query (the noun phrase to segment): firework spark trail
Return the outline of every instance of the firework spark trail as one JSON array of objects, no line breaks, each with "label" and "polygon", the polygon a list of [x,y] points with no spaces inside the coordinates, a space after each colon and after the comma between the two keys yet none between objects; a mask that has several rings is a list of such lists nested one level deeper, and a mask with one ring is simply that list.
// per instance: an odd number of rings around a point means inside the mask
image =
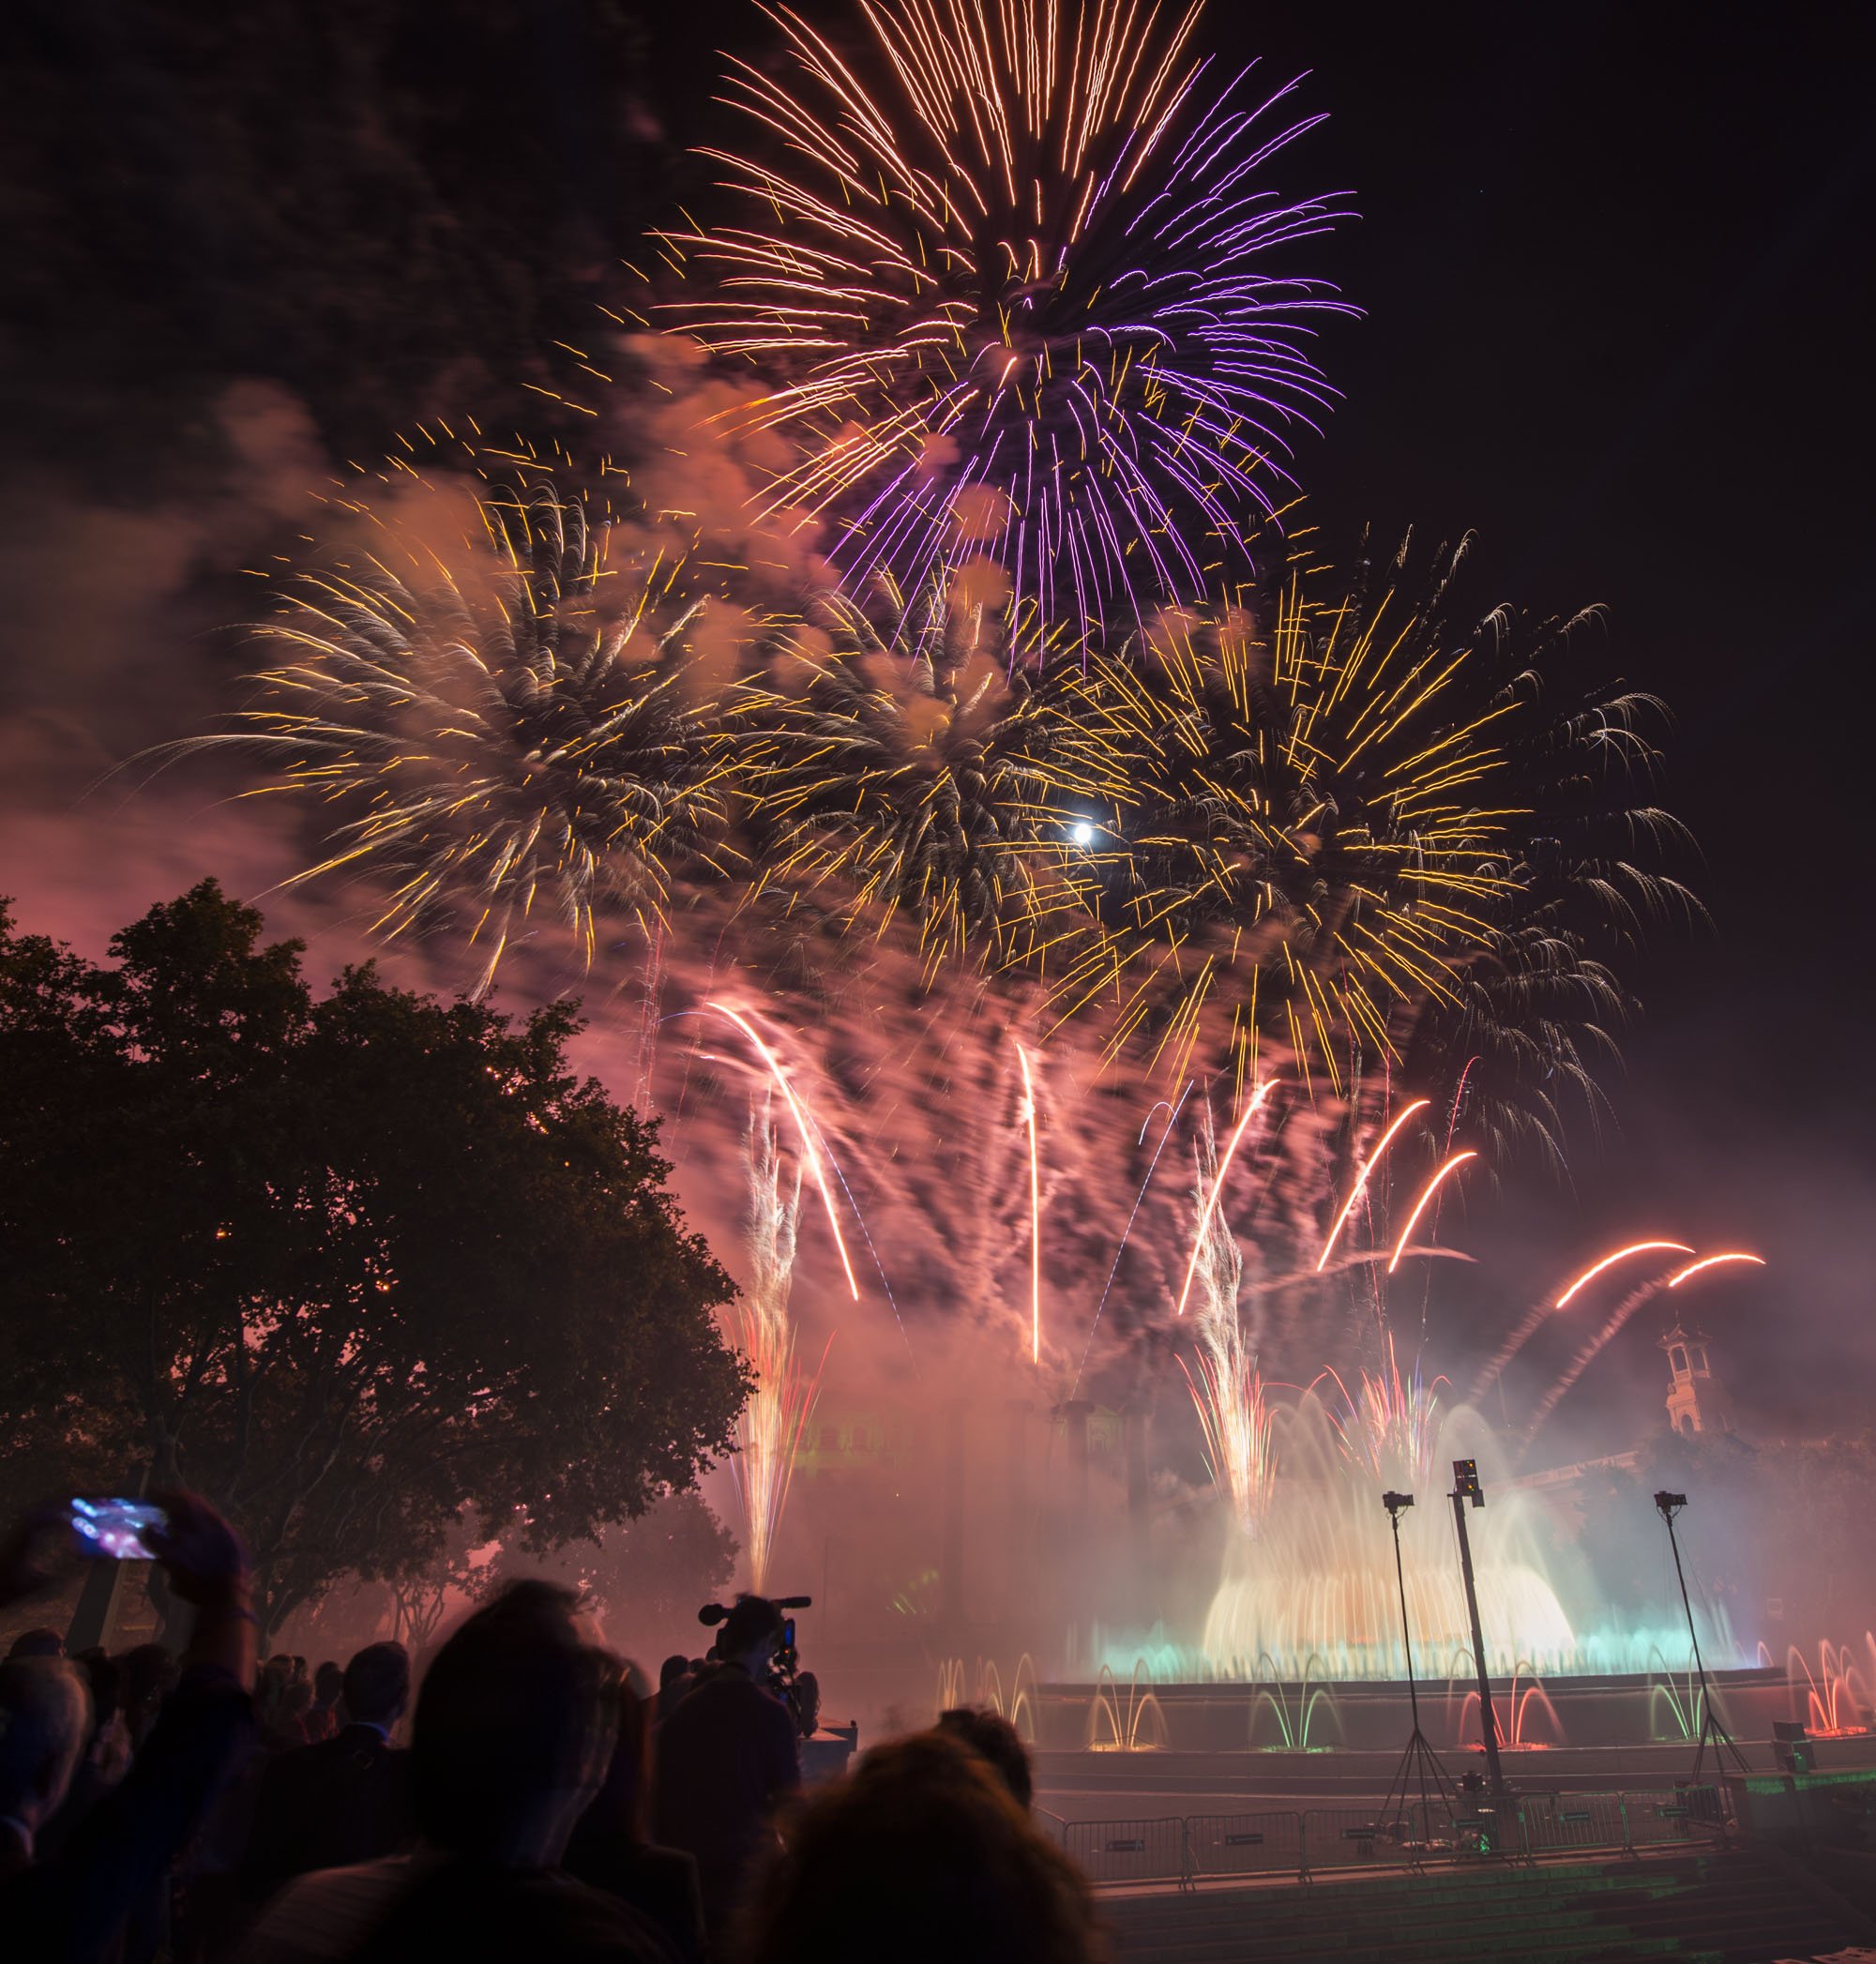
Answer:
[{"label": "firework spark trail", "polygon": [[1399,1131],[1417,1111],[1429,1108],[1430,1100],[1421,1097],[1408,1104],[1387,1126],[1375,1149],[1360,1169],[1351,1191],[1338,1214],[1324,1245],[1316,1264],[1319,1273],[1324,1269],[1334,1246],[1352,1213],[1360,1201],[1372,1172]]},{"label": "firework spark trail", "polygon": [[1224,1153],[1218,1159],[1215,1177],[1199,1214],[1191,1252],[1175,1312],[1176,1317],[1183,1319],[1204,1246],[1206,1233],[1212,1217],[1217,1211],[1224,1182],[1244,1134],[1278,1080],[1271,1078],[1258,1086],[1232,1134]]},{"label": "firework spark trail", "polygon": [[[1167,1106],[1169,1116],[1120,1238],[1099,1298],[1070,1395],[1071,1399],[1077,1395],[1103,1313],[1128,1241],[1165,1146],[1171,1137],[1196,1080],[1188,1080],[1175,1106],[1159,1100],[1152,1110]],[[1142,1123],[1137,1143],[1143,1143],[1145,1130],[1152,1114],[1149,1110],[1147,1121]]]},{"label": "firework spark trail", "polygon": [[1525,1428],[1520,1453],[1527,1451],[1537,1431],[1598,1355],[1638,1310],[1656,1295],[1681,1285],[1693,1276],[1719,1263],[1742,1262],[1763,1266],[1763,1259],[1740,1250],[1701,1259],[1669,1275],[1662,1275],[1637,1288],[1626,1298],[1550,1389],[1534,1413]]},{"label": "firework spark trail", "polygon": [[857,1283],[840,1229],[833,1196],[825,1172],[823,1151],[818,1142],[818,1129],[794,1088],[779,1058],[745,1015],[718,999],[704,1005],[733,1022],[749,1039],[768,1070],[794,1119],[802,1154],[815,1181],[853,1300],[859,1301]]},{"label": "firework spark trail", "polygon": [[1022,1075],[1023,1094],[1019,1121],[1027,1131],[1031,1212],[1031,1278],[1032,1318],[1031,1364],[1039,1364],[1041,1310],[1041,1208],[1036,1094],[1028,1053],[1021,1041],[1012,1039]]},{"label": "firework spark trail", "polygon": [[775,475],[769,509],[836,518],[835,557],[855,588],[871,578],[908,593],[962,558],[994,552],[1014,618],[1042,636],[1057,612],[1080,625],[1208,592],[1217,556],[1249,579],[1240,508],[1271,506],[1267,487],[1294,428],[1312,428],[1333,395],[1303,351],[1321,311],[1352,312],[1318,281],[1268,268],[1271,258],[1348,215],[1333,197],[1286,203],[1255,186],[1254,173],[1320,117],[1265,133],[1261,120],[1291,92],[1241,97],[1244,74],[1213,96],[1203,85],[1207,61],[1188,53],[1199,8],[1161,33],[1157,9],[1019,0],[992,10],[933,0],[876,0],[861,9],[870,47],[851,63],[792,8],[773,8],[795,71],[778,78],[737,61],[731,98],[782,162],[709,150],[752,209],[749,222],[662,235],[667,259],[704,270],[710,284],[663,310],[675,330],[774,374],[776,384],[745,420],[791,439],[796,459]]},{"label": "firework spark trail", "polygon": [[891,1281],[872,1239],[867,1219],[837,1159],[829,1153],[828,1160],[853,1212],[890,1307],[910,1363],[915,1375],[922,1375]]},{"label": "firework spark trail", "polygon": [[1443,1151],[1450,1153],[1463,1102],[1468,1080],[1474,1066],[1481,1060],[1475,1054],[1468,1057],[1460,1074],[1450,1107]]},{"label": "firework spark trail", "polygon": [[1447,1178],[1465,1163],[1479,1156],[1475,1151],[1468,1150],[1449,1156],[1431,1177],[1418,1198],[1396,1244],[1385,1272],[1391,1274],[1396,1270],[1406,1253],[1414,1231],[1425,1210]]},{"label": "firework spark trail", "polygon": [[765,1594],[771,1554],[786,1502],[797,1454],[817,1398],[821,1367],[809,1376],[797,1362],[789,1303],[799,1210],[800,1173],[785,1192],[776,1132],[764,1111],[752,1115],[747,1141],[750,1203],[747,1242],[751,1265],[749,1284],[735,1304],[734,1318],[739,1343],[758,1380],[737,1420],[738,1453],[731,1459],[744,1515],[750,1591]]},{"label": "firework spark trail", "polygon": [[1721,1263],[1745,1263],[1761,1266],[1765,1265],[1763,1258],[1743,1251],[1730,1251],[1700,1259],[1679,1271],[1668,1281],[1667,1286],[1670,1290],[1677,1288],[1696,1275]]},{"label": "firework spark trail", "polygon": [[1402,1380],[1391,1334],[1385,1340],[1385,1363],[1379,1372],[1360,1371],[1358,1396],[1353,1394],[1333,1367],[1324,1373],[1340,1391],[1346,1411],[1333,1414],[1340,1447],[1351,1462],[1383,1485],[1405,1484],[1414,1491],[1424,1491],[1432,1486],[1432,1454],[1438,1440],[1437,1404],[1440,1381],[1425,1382],[1416,1364],[1410,1379]]},{"label": "firework spark trail", "polygon": [[1638,1254],[1651,1251],[1693,1253],[1688,1246],[1666,1240],[1649,1240],[1625,1246],[1608,1253],[1577,1275],[1553,1300],[1548,1296],[1535,1303],[1489,1363],[1480,1371],[1468,1393],[1470,1401],[1481,1397],[1550,1315],[1566,1309],[1578,1293],[1609,1268]]},{"label": "firework spark trail", "polygon": [[1193,1190],[1200,1287],[1195,1324],[1197,1375],[1185,1370],[1203,1429],[1207,1458],[1216,1483],[1229,1495],[1238,1525],[1248,1534],[1254,1533],[1267,1508],[1275,1469],[1270,1415],[1257,1358],[1247,1345],[1240,1307],[1243,1264],[1241,1252],[1223,1215],[1211,1204],[1223,1176],[1207,1105],[1202,1113],[1198,1172]]}]

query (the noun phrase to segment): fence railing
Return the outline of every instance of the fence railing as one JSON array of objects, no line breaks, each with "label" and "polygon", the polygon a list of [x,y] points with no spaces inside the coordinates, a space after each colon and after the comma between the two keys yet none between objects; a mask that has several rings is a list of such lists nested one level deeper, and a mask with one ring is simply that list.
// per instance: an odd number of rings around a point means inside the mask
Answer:
[{"label": "fence railing", "polygon": [[1465,1796],[1454,1810],[1414,1804],[1400,1810],[1346,1806],[1071,1822],[1039,1809],[1036,1818],[1095,1883],[1174,1883],[1187,1888],[1201,1880],[1293,1874],[1302,1880],[1337,1868],[1419,1869],[1433,1864],[1526,1859],[1574,1851],[1613,1851],[1630,1856],[1644,1848],[1704,1842],[1724,1835],[1730,1823],[1730,1797],[1720,1786],[1699,1786],[1660,1792],[1598,1791],[1491,1798]]}]

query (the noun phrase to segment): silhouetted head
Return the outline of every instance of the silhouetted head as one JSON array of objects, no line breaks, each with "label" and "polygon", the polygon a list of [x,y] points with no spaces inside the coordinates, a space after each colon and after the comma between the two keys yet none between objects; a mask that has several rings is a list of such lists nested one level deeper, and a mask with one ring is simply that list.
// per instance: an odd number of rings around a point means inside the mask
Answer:
[{"label": "silhouetted head", "polygon": [[958,1739],[983,1759],[997,1773],[1020,1805],[1027,1812],[1033,1802],[1033,1778],[1028,1751],[1012,1723],[1002,1715],[982,1708],[963,1707],[945,1711],[939,1718],[937,1730]]},{"label": "silhouetted head", "polygon": [[327,1660],[320,1663],[315,1669],[313,1679],[315,1703],[323,1709],[328,1709],[335,1705],[342,1694],[344,1685],[344,1671],[335,1661]]},{"label": "silhouetted head", "polygon": [[350,1658],[341,1678],[346,1715],[350,1720],[381,1726],[388,1730],[401,1717],[409,1704],[411,1683],[410,1658],[404,1646],[398,1642],[381,1642],[369,1645]]},{"label": "silhouetted head", "polygon": [[91,1702],[84,1677],[78,1668],[61,1657],[10,1657],[0,1665],[0,1815],[13,1817],[34,1834],[63,1800],[91,1731]]},{"label": "silhouetted head", "polygon": [[688,1674],[690,1669],[690,1661],[680,1654],[667,1657],[659,1669],[659,1691],[668,1689],[675,1680]]},{"label": "silhouetted head", "polygon": [[760,1675],[779,1646],[783,1627],[782,1614],[769,1599],[746,1594],[733,1607],[722,1624],[716,1648],[719,1657],[727,1663],[742,1663],[754,1674]]},{"label": "silhouetted head", "polygon": [[540,1581],[517,1582],[464,1622],[435,1655],[417,1695],[412,1739],[416,1824],[426,1838],[445,1849],[522,1866],[552,1866],[558,1861],[572,1824],[599,1786],[615,1735],[617,1662],[585,1643],[573,1620],[573,1593]]},{"label": "silhouetted head", "polygon": [[58,1631],[50,1627],[40,1626],[23,1631],[15,1639],[7,1654],[7,1661],[33,1659],[59,1659],[66,1655],[64,1639]]},{"label": "silhouetted head", "polygon": [[821,1790],[803,1807],[786,1842],[766,1859],[749,1898],[731,1954],[741,1964],[791,1964],[803,1957],[825,1964],[860,1964],[886,1951],[898,1964],[1089,1964],[1107,1957],[1087,1884],[1067,1857],[1035,1828],[991,1767],[956,1738],[934,1730],[876,1747],[850,1778]]}]

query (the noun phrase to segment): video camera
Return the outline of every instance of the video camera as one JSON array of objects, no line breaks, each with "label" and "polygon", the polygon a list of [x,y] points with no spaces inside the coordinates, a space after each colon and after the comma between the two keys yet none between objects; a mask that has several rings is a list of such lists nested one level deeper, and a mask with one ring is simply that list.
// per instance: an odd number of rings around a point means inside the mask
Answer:
[{"label": "video camera", "polygon": [[[793,1611],[812,1607],[810,1595],[769,1598],[783,1617],[779,1642],[772,1656],[764,1681],[766,1688],[787,1707],[803,1738],[812,1735],[818,1722],[819,1685],[812,1673],[801,1673]],[[720,1624],[730,1616],[733,1606],[713,1603],[702,1607],[698,1622],[707,1627]]]}]

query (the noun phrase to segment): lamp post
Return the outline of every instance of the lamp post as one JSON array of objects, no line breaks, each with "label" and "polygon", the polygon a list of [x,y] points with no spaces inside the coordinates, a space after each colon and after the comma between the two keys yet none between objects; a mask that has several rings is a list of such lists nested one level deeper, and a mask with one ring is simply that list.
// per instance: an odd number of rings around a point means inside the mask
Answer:
[{"label": "lamp post", "polygon": [[1723,1770],[1725,1753],[1730,1751],[1742,1775],[1749,1772],[1741,1749],[1716,1715],[1701,1652],[1675,1529],[1676,1515],[1687,1506],[1687,1495],[1664,1490],[1654,1493],[1653,1502],[1667,1527],[1686,1617],[1700,1693],[1702,1715],[1692,1775],[1693,1783],[1699,1784],[1709,1743],[1713,1745],[1716,1765]]},{"label": "lamp post", "polygon": [[1384,1806],[1384,1821],[1395,1820],[1397,1805],[1405,1809],[1410,1784],[1418,1784],[1424,1838],[1431,1841],[1430,1787],[1445,1807],[1449,1821],[1456,1816],[1453,1781],[1423,1733],[1420,1723],[1411,1631],[1400,1542],[1400,1515],[1414,1504],[1414,1496],[1390,1490],[1381,1498],[1391,1522],[1412,1719],[1411,1735]]},{"label": "lamp post", "polygon": [[1467,1502],[1475,1509],[1484,1507],[1485,1499],[1480,1487],[1475,1459],[1466,1458],[1453,1461],[1455,1486],[1450,1497],[1454,1513],[1480,1702],[1481,1724],[1490,1790],[1495,1797],[1505,1792],[1497,1730],[1466,1520]]}]

